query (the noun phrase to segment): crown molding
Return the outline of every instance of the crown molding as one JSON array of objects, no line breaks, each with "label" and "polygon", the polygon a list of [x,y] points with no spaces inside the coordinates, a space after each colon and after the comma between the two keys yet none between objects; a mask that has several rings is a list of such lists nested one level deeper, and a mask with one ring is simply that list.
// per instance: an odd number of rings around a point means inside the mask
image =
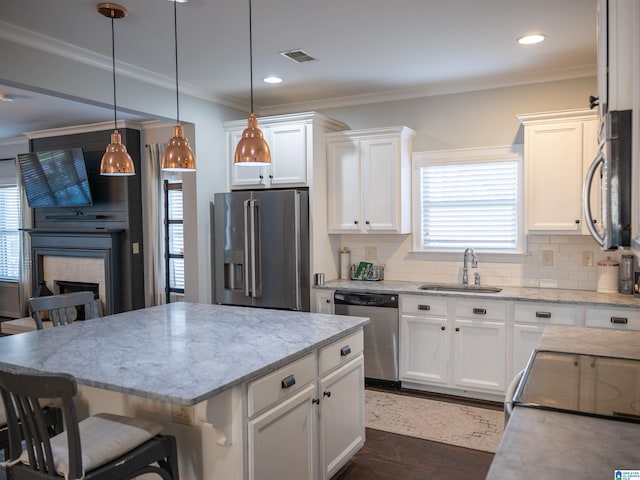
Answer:
[{"label": "crown molding", "polygon": [[[112,68],[112,58],[79,46],[27,29],[0,20],[0,38],[54,55],[69,59],[76,62],[111,72]],[[175,90],[175,78],[160,74],[116,59],[118,74],[148,84],[171,90]],[[216,103],[232,108],[246,108],[242,103],[217,97],[207,90],[181,81],[180,86],[181,93]]]},{"label": "crown molding", "polygon": [[24,145],[28,147],[29,143],[29,139],[25,136],[18,136],[20,137],[15,137],[0,139],[0,147],[6,147],[18,145]]},{"label": "crown molding", "polygon": [[[114,127],[114,122],[109,121],[107,122],[102,122],[64,127],[26,132],[23,133],[29,140],[34,139],[58,136],[84,133],[108,130],[112,130]],[[127,120],[118,120],[116,125],[117,129],[123,129],[128,128],[137,130],[141,130],[141,126],[139,122],[135,122]]]},{"label": "crown molding", "polygon": [[276,115],[296,111],[319,110],[397,101],[436,96],[519,86],[580,78],[596,77],[596,64],[591,64],[578,67],[536,72],[535,74],[528,73],[524,74],[504,75],[433,84],[414,88],[391,91],[384,91],[366,94],[313,101],[284,104],[267,107],[258,107],[256,110],[259,115]]}]

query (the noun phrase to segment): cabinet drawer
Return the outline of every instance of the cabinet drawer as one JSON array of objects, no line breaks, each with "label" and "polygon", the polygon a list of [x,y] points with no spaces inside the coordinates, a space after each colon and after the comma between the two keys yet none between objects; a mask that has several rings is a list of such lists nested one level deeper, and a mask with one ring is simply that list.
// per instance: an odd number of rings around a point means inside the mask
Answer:
[{"label": "cabinet drawer", "polygon": [[267,407],[283,399],[296,392],[312,381],[316,378],[316,367],[315,354],[309,354],[309,355],[291,363],[248,384],[248,411],[249,417],[252,417]]},{"label": "cabinet drawer", "polygon": [[597,328],[610,328],[636,331],[640,330],[640,310],[622,309],[596,308],[587,308],[585,314],[585,326]]},{"label": "cabinet drawer", "polygon": [[556,325],[571,325],[576,326],[578,309],[572,305],[561,305],[516,303],[514,310],[514,321],[520,323],[524,322],[528,323]]},{"label": "cabinet drawer", "polygon": [[447,299],[427,296],[415,295],[402,295],[400,298],[400,308],[402,313],[435,316],[447,316]]},{"label": "cabinet drawer", "polygon": [[364,331],[360,330],[354,333],[320,349],[319,356],[319,367],[321,376],[335,368],[346,363],[361,353],[364,347],[363,332]]},{"label": "cabinet drawer", "polygon": [[478,300],[460,300],[456,301],[455,312],[455,318],[481,319],[505,320],[506,316],[506,302],[500,302],[488,301],[484,299],[480,299]]}]

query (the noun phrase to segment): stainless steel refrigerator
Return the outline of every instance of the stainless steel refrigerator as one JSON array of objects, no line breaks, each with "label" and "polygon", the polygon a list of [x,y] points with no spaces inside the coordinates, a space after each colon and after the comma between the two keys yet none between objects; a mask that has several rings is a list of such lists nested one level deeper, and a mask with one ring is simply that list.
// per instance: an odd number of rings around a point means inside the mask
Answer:
[{"label": "stainless steel refrigerator", "polygon": [[214,194],[214,270],[215,302],[222,304],[306,311],[310,310],[309,233],[308,192],[300,190],[267,190],[263,191],[242,191]]}]

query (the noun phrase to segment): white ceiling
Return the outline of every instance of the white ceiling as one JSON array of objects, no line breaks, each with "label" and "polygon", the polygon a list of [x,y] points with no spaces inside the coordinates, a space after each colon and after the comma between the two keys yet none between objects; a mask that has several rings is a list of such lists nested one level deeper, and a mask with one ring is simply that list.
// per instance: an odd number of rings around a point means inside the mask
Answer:
[{"label": "white ceiling", "polygon": [[[323,108],[551,80],[596,75],[596,0],[311,0],[253,0],[253,18],[255,111],[263,114]],[[246,110],[249,100],[248,1],[192,0],[178,6],[180,91]],[[96,12],[97,0],[1,0],[0,5],[0,36],[101,66],[111,72],[111,22]],[[173,88],[174,77],[173,28],[173,3],[165,0],[122,0],[130,15],[115,22],[118,75],[136,75]],[[0,93],[17,95],[15,103],[0,102],[0,138],[12,137],[27,131],[113,119],[112,111],[2,85],[2,72],[0,68]],[[298,65],[278,53],[300,48],[318,60]],[[519,46],[515,40],[525,33],[545,33],[548,40],[537,46]],[[265,85],[261,78],[274,74],[285,79],[281,85]],[[128,115],[119,114],[119,118],[136,118]]]}]

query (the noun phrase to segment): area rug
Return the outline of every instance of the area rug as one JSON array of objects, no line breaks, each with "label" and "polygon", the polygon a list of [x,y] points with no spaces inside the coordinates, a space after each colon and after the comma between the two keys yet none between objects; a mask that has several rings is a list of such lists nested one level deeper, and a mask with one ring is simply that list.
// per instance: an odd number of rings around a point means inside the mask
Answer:
[{"label": "area rug", "polygon": [[365,427],[394,433],[479,450],[495,453],[503,433],[504,413],[499,411],[433,400],[372,390],[365,390]]}]

